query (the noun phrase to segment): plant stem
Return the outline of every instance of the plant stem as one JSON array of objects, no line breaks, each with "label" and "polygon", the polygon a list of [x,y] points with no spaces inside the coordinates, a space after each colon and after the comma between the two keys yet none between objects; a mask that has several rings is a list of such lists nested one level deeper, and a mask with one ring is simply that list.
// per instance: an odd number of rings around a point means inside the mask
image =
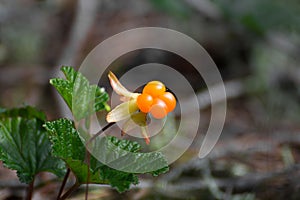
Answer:
[{"label": "plant stem", "polygon": [[96,134],[92,137],[90,138],[86,144],[86,162],[88,166],[87,169],[87,178],[86,183],[85,196],[85,200],[89,199],[88,198],[89,181],[90,177],[90,164],[91,154],[88,149],[88,146],[92,141],[106,130],[111,127],[111,126],[115,124],[115,122],[111,122],[113,123],[110,123],[105,126]]},{"label": "plant stem", "polygon": [[90,177],[90,161],[91,155],[89,151],[88,152],[88,148],[86,148],[86,156],[85,154],[86,158],[86,162],[88,166],[87,169],[87,178],[86,182],[85,195],[85,200],[89,199],[88,198],[89,181]]},{"label": "plant stem", "polygon": [[98,132],[97,134],[93,135],[94,136],[90,138],[86,144],[86,146],[90,144],[93,140],[96,140],[94,139],[103,133],[103,132],[115,124],[117,122],[112,122],[110,123],[109,123]]},{"label": "plant stem", "polygon": [[31,200],[32,198],[34,186],[34,178],[31,183],[28,185],[27,194],[26,200]]},{"label": "plant stem", "polygon": [[77,181],[63,196],[58,200],[64,200],[72,194],[80,185]]},{"label": "plant stem", "polygon": [[67,168],[67,171],[65,175],[61,186],[57,197],[57,200],[59,200],[60,197],[63,191],[65,186],[70,173],[70,168]]}]

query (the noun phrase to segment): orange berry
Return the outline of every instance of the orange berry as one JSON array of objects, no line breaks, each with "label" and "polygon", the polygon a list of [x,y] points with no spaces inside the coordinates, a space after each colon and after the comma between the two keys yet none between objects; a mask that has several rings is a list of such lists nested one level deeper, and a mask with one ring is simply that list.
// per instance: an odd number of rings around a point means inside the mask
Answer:
[{"label": "orange berry", "polygon": [[144,87],[143,92],[144,93],[151,95],[153,98],[158,97],[158,96],[163,94],[166,90],[166,88],[164,84],[158,81],[152,81],[150,82]]},{"label": "orange berry", "polygon": [[167,105],[168,111],[169,112],[173,111],[175,109],[176,105],[176,100],[173,94],[169,92],[165,92],[165,93],[159,96],[158,98],[162,100]]},{"label": "orange berry", "polygon": [[165,117],[166,116],[168,112],[167,113],[168,108],[164,101],[163,101],[160,99],[156,98],[155,100],[154,98],[153,104],[150,110],[151,115],[155,118],[157,119],[161,119]]},{"label": "orange berry", "polygon": [[138,96],[137,99],[137,105],[140,110],[145,113],[148,113],[149,112],[153,102],[153,99],[151,95],[147,94],[142,94]]}]

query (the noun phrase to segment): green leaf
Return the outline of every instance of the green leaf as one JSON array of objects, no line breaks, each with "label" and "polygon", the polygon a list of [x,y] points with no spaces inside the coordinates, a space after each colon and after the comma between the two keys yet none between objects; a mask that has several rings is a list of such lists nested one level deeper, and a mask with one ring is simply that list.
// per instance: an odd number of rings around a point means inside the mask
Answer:
[{"label": "green leaf", "polygon": [[52,144],[52,154],[57,157],[59,157],[63,159],[68,159],[70,158],[74,160],[79,160],[83,161],[84,160],[85,152],[85,147],[78,134],[76,128],[75,130],[73,122],[67,119],[61,119],[51,122],[46,122],[44,126],[48,132],[49,138]]},{"label": "green leaf", "polygon": [[131,184],[133,184],[135,185],[139,183],[138,178],[135,174],[131,173],[128,173],[116,170],[109,167],[105,165],[103,165],[100,169],[100,176],[102,180],[107,181],[108,181],[111,186],[115,188],[120,192],[121,192],[125,191],[129,189]]},{"label": "green leaf", "polygon": [[[115,170],[108,167],[104,165],[97,160],[92,156],[90,162],[90,169],[84,161],[85,155],[85,148],[84,144],[81,140],[78,133],[74,127],[74,123],[69,120],[65,119],[60,119],[52,122],[48,122],[44,125],[48,132],[50,139],[52,143],[53,155],[59,157],[64,160],[76,177],[78,183],[83,184],[87,182],[97,184],[109,184],[120,192],[127,190],[131,184],[137,184],[137,178],[135,174],[132,174]],[[136,144],[128,144],[128,142],[125,142],[121,145],[125,148],[131,147],[135,150],[137,148]]]},{"label": "green leaf", "polygon": [[88,79],[81,74],[80,72],[76,72],[72,67],[63,66],[61,69],[67,79],[55,78],[50,80],[50,84],[52,84],[63,98],[68,106],[72,112],[76,120],[79,120],[87,117],[95,112],[102,110],[109,109],[107,102],[109,98],[107,93],[105,92],[104,88],[100,88],[96,85],[90,85]]},{"label": "green leaf", "polygon": [[167,171],[168,164],[166,159],[161,152],[153,152],[141,153],[136,151],[141,148],[134,142],[124,140],[120,140],[114,137],[100,137],[96,138],[92,144],[92,148],[94,153],[101,162],[104,163],[112,168],[122,171],[130,173],[136,173],[140,174],[149,173],[156,175]]},{"label": "green leaf", "polygon": [[152,172],[150,173],[154,176],[159,176],[161,174],[165,173],[169,171],[169,167],[167,166],[166,166],[162,168]]},{"label": "green leaf", "polygon": [[[87,183],[100,184],[109,184],[120,192],[123,192],[129,189],[131,184],[138,184],[138,178],[135,174],[131,173],[128,173],[116,170],[102,164],[92,156],[90,161],[94,163],[98,161],[97,166],[98,165],[97,169],[93,169],[91,164],[89,174],[88,176],[88,165],[82,161],[78,160],[67,159],[65,160],[71,170],[75,175],[78,182],[78,183],[83,184]],[[87,182],[87,177],[89,177],[88,181]]]},{"label": "green leaf", "polygon": [[[73,173],[76,177],[78,183],[83,184],[89,182],[87,183],[102,184],[109,184],[109,181],[107,181],[103,179],[102,180],[99,173],[99,169],[95,171],[93,171],[87,167],[90,167],[84,162],[80,160],[70,159],[72,158],[66,158],[65,161]],[[88,176],[88,168],[90,173]],[[89,180],[88,178],[89,175]]]},{"label": "green leaf", "polygon": [[[60,119],[52,122],[47,122],[45,126],[49,134],[49,137],[53,145],[53,155],[57,156],[64,160],[68,166],[76,176],[77,180],[80,184],[87,183],[85,182],[100,184],[109,184],[120,192],[127,190],[131,184],[137,184],[138,182],[137,173],[131,173],[114,169],[110,165],[106,165],[99,161],[93,156],[91,156],[90,163],[90,169],[84,161],[85,153],[85,148],[84,143],[80,137],[72,122],[66,119]],[[101,137],[97,138],[95,143],[97,147],[101,146],[106,149],[105,158],[109,157],[109,152],[106,150],[111,150],[115,152],[110,152],[113,158],[117,158],[125,164],[124,160],[128,154],[132,154],[139,164],[133,165],[134,169],[142,169],[143,172],[155,175],[166,172],[168,170],[167,163],[160,153],[137,153],[142,148],[137,142],[133,142],[126,140],[120,140],[114,137],[108,136],[106,137]],[[157,161],[161,161],[162,159],[164,164],[159,170],[153,171],[146,170],[147,166],[150,170],[152,165],[157,165]],[[88,179],[88,173],[90,173],[89,180]],[[125,157],[121,158],[123,154]],[[120,155],[119,157],[115,155]]]},{"label": "green leaf", "polygon": [[34,178],[37,173],[44,171],[52,172],[58,176],[63,176],[65,172],[65,164],[59,159],[51,156],[51,144],[48,138],[45,130],[42,126],[44,122],[41,118],[45,115],[31,107],[25,107],[25,108],[6,110],[0,113],[0,158],[3,162],[5,167],[18,171],[16,172],[21,182],[30,183]]},{"label": "green leaf", "polygon": [[139,152],[141,149],[141,145],[139,143],[132,141],[126,140],[122,140],[118,139],[115,137],[108,137],[109,142],[116,146],[118,146],[120,149],[125,150],[129,152]]}]

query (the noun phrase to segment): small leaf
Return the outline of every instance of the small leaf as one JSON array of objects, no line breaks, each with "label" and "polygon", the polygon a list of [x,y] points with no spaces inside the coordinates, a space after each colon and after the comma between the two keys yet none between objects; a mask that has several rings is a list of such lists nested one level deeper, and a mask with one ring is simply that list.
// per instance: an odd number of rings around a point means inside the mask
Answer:
[{"label": "small leaf", "polygon": [[44,171],[52,172],[58,176],[63,176],[65,172],[65,164],[59,159],[51,156],[50,152],[51,150],[51,144],[48,138],[45,130],[41,125],[45,122],[42,120],[45,115],[31,107],[25,107],[25,108],[6,110],[0,113],[0,158],[3,162],[5,167],[18,171],[16,172],[21,182],[28,183],[32,181],[37,173]]},{"label": "small leaf", "polygon": [[109,109],[107,102],[109,98],[107,93],[105,92],[104,88],[100,88],[96,85],[90,85],[88,79],[80,73],[75,71],[72,67],[63,66],[61,69],[67,79],[55,78],[50,80],[50,84],[52,84],[63,98],[68,106],[72,112],[76,120],[79,120],[87,117],[95,112],[102,110]]}]

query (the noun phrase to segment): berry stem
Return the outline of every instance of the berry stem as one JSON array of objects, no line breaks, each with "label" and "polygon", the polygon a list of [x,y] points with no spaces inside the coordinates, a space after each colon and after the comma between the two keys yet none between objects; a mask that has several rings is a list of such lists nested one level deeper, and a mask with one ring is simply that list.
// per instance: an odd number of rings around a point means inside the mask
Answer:
[{"label": "berry stem", "polygon": [[100,130],[97,134],[93,135],[94,136],[90,138],[86,144],[86,146],[87,146],[100,135],[106,130],[115,124],[117,122],[113,122],[109,123]]}]

